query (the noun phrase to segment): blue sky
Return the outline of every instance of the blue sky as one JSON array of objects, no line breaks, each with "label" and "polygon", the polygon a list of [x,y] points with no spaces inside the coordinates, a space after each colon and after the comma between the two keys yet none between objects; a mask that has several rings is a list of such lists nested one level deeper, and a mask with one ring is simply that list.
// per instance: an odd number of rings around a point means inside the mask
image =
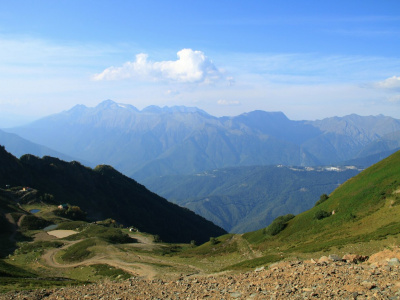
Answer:
[{"label": "blue sky", "polygon": [[0,127],[12,126],[70,108],[77,104],[93,106],[106,99],[131,104],[141,109],[149,105],[170,106],[176,105],[197,106],[214,115],[234,115],[253,110],[282,111],[291,119],[319,119],[336,115],[341,116],[349,114],[372,115],[382,114],[400,118],[400,0],[374,1],[127,1],[1,1],[0,20]]}]

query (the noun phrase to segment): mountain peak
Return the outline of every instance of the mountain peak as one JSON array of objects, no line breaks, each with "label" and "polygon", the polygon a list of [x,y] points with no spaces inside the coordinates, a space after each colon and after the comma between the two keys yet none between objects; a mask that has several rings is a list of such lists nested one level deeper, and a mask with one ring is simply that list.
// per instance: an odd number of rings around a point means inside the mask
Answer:
[{"label": "mountain peak", "polygon": [[101,109],[106,108],[112,107],[118,104],[112,100],[108,99],[106,100],[105,100],[100,103],[95,107],[98,108],[103,108]]},{"label": "mountain peak", "polygon": [[123,104],[115,102],[112,100],[109,99],[102,102],[95,107],[97,109],[103,110],[108,109],[127,109],[129,110],[138,112],[138,109],[135,107],[129,104]]},{"label": "mountain peak", "polygon": [[182,106],[173,106],[169,107],[169,106],[160,107],[155,105],[150,105],[152,106],[145,107],[142,111],[142,112],[151,113],[200,113],[204,115],[210,115],[206,112],[196,107],[189,107],[181,105]]},{"label": "mountain peak", "polygon": [[289,120],[286,115],[282,112],[279,111],[275,112],[269,112],[261,110],[255,110],[250,112],[242,114],[242,116],[250,117],[255,118],[267,118],[273,120],[282,120],[289,121]]}]

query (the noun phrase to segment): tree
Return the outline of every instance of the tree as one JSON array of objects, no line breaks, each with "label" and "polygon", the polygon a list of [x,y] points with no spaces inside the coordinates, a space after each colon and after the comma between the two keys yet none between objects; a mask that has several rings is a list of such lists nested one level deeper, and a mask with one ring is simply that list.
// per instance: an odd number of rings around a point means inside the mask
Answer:
[{"label": "tree", "polygon": [[76,206],[68,206],[68,208],[66,209],[60,208],[55,210],[54,213],[59,216],[67,218],[73,220],[82,220],[82,221],[86,220],[86,212],[82,211],[80,207]]},{"label": "tree", "polygon": [[316,206],[324,202],[329,199],[329,196],[327,194],[323,194],[319,197],[321,198],[315,203],[315,207]]},{"label": "tree", "polygon": [[318,210],[315,214],[315,216],[314,214],[315,219],[320,220],[325,218],[331,216],[331,213],[323,210]]},{"label": "tree", "polygon": [[213,237],[210,237],[210,241],[211,245],[216,245],[219,241],[218,242],[217,238]]}]

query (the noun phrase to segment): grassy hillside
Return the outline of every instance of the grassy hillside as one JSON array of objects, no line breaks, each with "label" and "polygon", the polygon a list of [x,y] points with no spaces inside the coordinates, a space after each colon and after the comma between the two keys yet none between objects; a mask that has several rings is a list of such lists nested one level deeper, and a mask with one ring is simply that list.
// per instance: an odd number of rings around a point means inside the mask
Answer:
[{"label": "grassy hillside", "polygon": [[[393,237],[398,239],[400,232],[400,221],[398,217],[400,213],[400,151],[396,153],[362,172],[335,190],[326,201],[299,215],[287,222],[285,229],[275,236],[268,235],[265,229],[245,234],[244,237],[251,243],[264,250],[279,247],[280,251],[287,253],[301,253],[332,249],[333,248],[339,249],[350,244],[363,244],[372,241],[380,241]],[[321,211],[328,212],[325,218],[317,219],[316,216],[321,216]]]}]

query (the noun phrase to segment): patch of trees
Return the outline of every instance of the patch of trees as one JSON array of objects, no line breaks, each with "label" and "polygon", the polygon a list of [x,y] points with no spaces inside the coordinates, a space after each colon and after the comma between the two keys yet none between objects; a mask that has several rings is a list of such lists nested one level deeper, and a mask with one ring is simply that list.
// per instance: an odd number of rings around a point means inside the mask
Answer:
[{"label": "patch of trees", "polygon": [[101,221],[96,221],[96,224],[108,227],[119,228],[123,228],[123,225],[118,223],[117,221],[111,218],[108,218],[108,219]]},{"label": "patch of trees", "polygon": [[315,213],[314,218],[318,220],[320,220],[328,217],[331,216],[331,212],[327,212],[327,211],[320,209],[322,210],[319,210]]},{"label": "patch of trees", "polygon": [[37,217],[33,215],[26,215],[22,218],[20,226],[24,230],[37,230],[42,229],[51,224],[52,223],[48,221],[41,218]]},{"label": "patch of trees", "polygon": [[61,217],[67,218],[73,220],[79,220],[83,221],[86,220],[86,212],[82,211],[80,207],[76,206],[71,206],[69,204],[67,208],[59,208],[54,211],[54,214]]},{"label": "patch of trees", "polygon": [[272,236],[276,235],[285,229],[287,225],[287,222],[295,217],[293,214],[289,214],[281,216],[280,216],[274,219],[274,221],[264,230],[264,234],[267,234]]}]

